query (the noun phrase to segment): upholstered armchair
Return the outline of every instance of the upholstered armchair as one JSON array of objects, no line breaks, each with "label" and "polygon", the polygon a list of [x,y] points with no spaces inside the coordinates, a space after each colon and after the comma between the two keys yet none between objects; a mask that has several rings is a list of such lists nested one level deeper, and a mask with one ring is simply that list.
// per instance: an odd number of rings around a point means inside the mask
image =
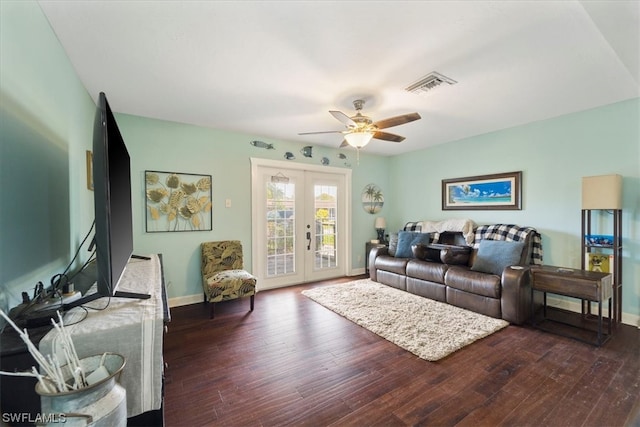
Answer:
[{"label": "upholstered armchair", "polygon": [[243,269],[243,254],[241,242],[236,240],[228,241],[206,242],[201,244],[202,261],[201,268],[205,304],[210,303],[210,318],[214,319],[214,306],[216,302],[236,299],[250,296],[250,311],[254,310],[254,298],[256,291],[256,277],[252,275]]}]

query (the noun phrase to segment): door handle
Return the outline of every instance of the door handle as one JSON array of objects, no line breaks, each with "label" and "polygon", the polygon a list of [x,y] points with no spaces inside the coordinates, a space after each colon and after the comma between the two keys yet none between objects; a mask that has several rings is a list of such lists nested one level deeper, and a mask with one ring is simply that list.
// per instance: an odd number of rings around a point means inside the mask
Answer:
[{"label": "door handle", "polygon": [[311,232],[309,231],[306,232],[306,236],[308,243],[307,250],[310,250],[311,242]]}]

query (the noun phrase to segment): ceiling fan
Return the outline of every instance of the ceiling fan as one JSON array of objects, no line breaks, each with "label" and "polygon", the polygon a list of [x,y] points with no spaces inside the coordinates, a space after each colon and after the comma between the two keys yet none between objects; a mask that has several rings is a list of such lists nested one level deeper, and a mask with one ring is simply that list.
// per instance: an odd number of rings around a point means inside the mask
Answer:
[{"label": "ceiling fan", "polygon": [[367,145],[372,138],[394,142],[402,142],[405,137],[380,130],[411,122],[422,118],[418,113],[411,113],[393,117],[375,122],[369,117],[361,114],[365,101],[361,99],[353,101],[356,112],[356,116],[350,117],[340,111],[329,111],[329,113],[346,126],[346,130],[336,131],[327,131],[299,133],[299,135],[304,135],[330,133],[340,133],[344,135],[344,140],[340,146],[341,148],[349,145],[359,149]]}]

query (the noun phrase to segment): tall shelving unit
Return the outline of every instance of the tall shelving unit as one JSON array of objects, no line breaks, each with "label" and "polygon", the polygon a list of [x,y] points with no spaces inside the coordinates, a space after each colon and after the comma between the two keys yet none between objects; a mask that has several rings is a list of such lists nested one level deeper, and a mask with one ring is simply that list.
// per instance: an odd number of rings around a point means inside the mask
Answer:
[{"label": "tall shelving unit", "polygon": [[[617,326],[621,322],[622,312],[622,209],[582,209],[582,270],[588,270],[587,259],[587,253],[601,252],[604,255],[613,255],[613,262],[611,266],[611,272],[613,275],[612,288],[612,313],[611,317],[613,326]],[[593,212],[599,213],[604,212],[610,213],[613,217],[613,240],[612,245],[592,244],[587,241],[587,236],[598,234],[610,235],[602,230],[594,230],[597,228],[593,225],[592,216]]]}]

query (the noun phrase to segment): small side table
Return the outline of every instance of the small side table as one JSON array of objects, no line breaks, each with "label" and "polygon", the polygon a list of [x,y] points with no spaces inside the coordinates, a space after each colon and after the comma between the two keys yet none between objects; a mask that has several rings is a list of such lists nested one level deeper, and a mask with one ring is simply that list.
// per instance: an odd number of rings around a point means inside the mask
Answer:
[{"label": "small side table", "polygon": [[382,243],[378,243],[366,242],[365,249],[365,270],[366,274],[369,274],[369,256],[370,252],[373,248],[382,247],[387,247],[387,244]]},{"label": "small side table", "polygon": [[[543,313],[543,320],[547,320],[547,293],[557,294],[582,300],[582,320],[586,318],[584,301],[598,302],[597,328],[595,342],[584,340],[575,336],[571,337],[599,346],[605,343],[611,337],[612,315],[612,274],[550,266],[542,266],[531,268],[532,277],[531,290],[532,312],[531,324],[535,327],[543,328],[537,324],[534,297],[534,291],[544,292]],[[604,301],[608,302],[608,334],[603,334],[603,320],[602,305]],[[567,323],[571,326],[586,329],[582,327]]]}]

